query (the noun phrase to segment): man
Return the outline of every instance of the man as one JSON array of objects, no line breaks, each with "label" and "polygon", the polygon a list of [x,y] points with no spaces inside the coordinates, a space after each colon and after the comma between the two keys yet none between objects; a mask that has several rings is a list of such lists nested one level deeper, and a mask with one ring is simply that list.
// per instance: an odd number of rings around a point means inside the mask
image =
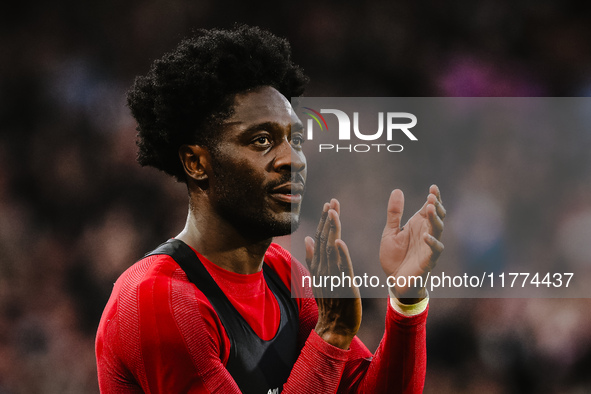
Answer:
[{"label": "man", "polygon": [[[204,30],[199,37],[183,41],[175,51],[154,62],[147,76],[137,78],[127,98],[138,125],[139,164],[153,166],[188,184],[189,212],[184,230],[128,269],[118,280],[101,319],[96,342],[99,383],[102,392],[193,393],[249,393],[422,392],[425,373],[425,326],[427,303],[425,288],[397,288],[389,302],[385,333],[379,348],[373,356],[355,335],[361,323],[361,305],[358,288],[347,289],[346,298],[333,298],[326,288],[307,289],[296,298],[290,298],[292,269],[302,275],[307,271],[283,249],[271,241],[274,236],[289,234],[298,222],[307,169],[302,147],[303,128],[286,97],[301,95],[306,80],[300,68],[291,62],[288,42],[259,29],[243,26],[230,30]],[[400,223],[404,201],[399,189],[391,194],[380,252],[381,263],[386,275],[428,275],[443,248],[440,240],[445,213],[437,186],[432,186],[425,205],[401,230]],[[306,238],[306,259],[312,275],[353,275],[352,266],[346,244],[340,239],[339,202],[334,199],[324,205],[316,236]]]}]

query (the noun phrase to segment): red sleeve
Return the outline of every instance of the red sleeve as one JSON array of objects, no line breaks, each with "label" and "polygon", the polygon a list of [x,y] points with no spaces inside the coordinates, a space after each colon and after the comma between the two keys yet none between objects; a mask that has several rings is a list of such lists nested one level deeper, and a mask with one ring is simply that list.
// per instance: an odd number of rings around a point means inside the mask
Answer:
[{"label": "red sleeve", "polygon": [[313,330],[317,319],[317,308],[314,299],[306,299],[311,300],[300,319],[309,322],[302,328],[310,333],[308,339],[284,389],[284,393],[298,392],[323,393],[337,392],[346,393],[391,393],[418,394],[423,392],[426,369],[426,335],[425,326],[428,311],[412,317],[407,317],[398,313],[388,304],[385,333],[374,357],[358,337],[354,338],[349,350],[342,350],[323,341]]},{"label": "red sleeve", "polygon": [[[303,349],[284,388],[283,394],[302,392],[319,393],[341,392],[346,393],[364,392],[369,393],[422,393],[426,374],[426,322],[428,310],[416,316],[408,317],[400,314],[391,307],[388,301],[385,333],[374,357],[359,338],[355,337],[348,350],[342,350],[323,341],[314,331],[318,316],[318,310],[310,288],[297,291],[304,291],[303,298],[298,299],[300,326],[299,337],[303,344]],[[304,267],[279,246],[273,244],[273,252],[289,262],[291,268],[289,278],[310,275]],[[281,268],[275,264],[275,269],[281,273]],[[289,289],[292,283],[287,282]]]},{"label": "red sleeve", "polygon": [[[389,393],[419,394],[423,392],[426,370],[426,321],[428,313],[428,309],[416,316],[408,317],[400,314],[393,309],[388,300],[385,333],[373,358],[370,362],[363,353],[356,351],[352,345],[350,350],[352,354],[349,358],[341,383],[340,392]],[[354,351],[359,354],[353,355]]]}]

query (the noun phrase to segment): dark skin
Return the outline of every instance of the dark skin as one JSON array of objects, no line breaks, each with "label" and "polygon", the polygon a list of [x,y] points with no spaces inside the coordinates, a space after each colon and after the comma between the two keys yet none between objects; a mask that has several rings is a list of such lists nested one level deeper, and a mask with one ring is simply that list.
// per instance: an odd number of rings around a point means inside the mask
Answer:
[{"label": "dark skin", "polygon": [[[212,262],[227,270],[242,274],[258,273],[262,268],[264,255],[272,240],[277,227],[251,226],[247,232],[242,223],[261,217],[265,218],[265,223],[279,223],[281,228],[289,228],[291,222],[299,220],[299,210],[306,174],[306,160],[301,148],[303,129],[288,100],[275,89],[267,86],[235,95],[234,112],[224,123],[214,155],[208,148],[197,145],[183,145],[178,152],[186,173],[190,199],[188,217],[185,227],[177,237],[201,253]],[[388,221],[382,240],[379,258],[387,275],[415,272],[420,275],[426,274],[434,265],[443,247],[440,240],[445,213],[437,187],[432,185],[426,204],[408,221],[404,231],[396,230],[401,218],[404,202],[400,191],[393,192],[388,208]],[[312,275],[353,275],[352,263],[346,244],[341,240],[340,204],[334,199],[324,205],[315,239],[306,237],[306,259]],[[315,330],[326,342],[343,349],[348,348],[361,323],[361,303],[358,289],[353,288],[339,298],[335,298],[327,288],[314,288],[319,314]],[[398,289],[397,295],[408,303],[424,298],[424,289]],[[236,182],[215,175],[214,166],[230,173]],[[232,186],[242,180],[244,187],[237,189]],[[250,188],[246,196],[240,195],[245,188]],[[234,207],[240,207],[234,213],[228,212]]]},{"label": "dark skin", "polygon": [[[306,259],[312,275],[336,275],[340,276],[343,271],[348,277],[354,277],[351,259],[346,244],[341,240],[340,205],[336,199],[332,199],[329,203],[324,204],[323,210],[315,236],[315,240],[309,237],[305,238],[306,248]],[[362,310],[359,288],[354,287],[344,288],[337,298],[325,287],[312,287],[319,311],[319,317],[315,330],[324,340],[342,349],[348,349],[361,324]]]},{"label": "dark skin", "polygon": [[[425,278],[434,267],[444,247],[440,240],[443,229],[443,220],[446,213],[442,203],[439,188],[435,185],[431,185],[425,205],[411,217],[403,228],[400,227],[404,205],[404,195],[398,188],[392,192],[388,204],[386,225],[383,232],[380,247],[380,262],[387,276],[421,276]],[[314,239],[306,237],[306,259],[312,275],[343,275],[353,277],[352,263],[346,244],[341,240],[340,204],[335,198],[324,204],[323,211]],[[315,331],[328,342],[343,349],[347,349],[357,332],[361,322],[362,308],[358,289],[353,287],[345,290],[349,292],[338,296],[344,298],[334,298],[328,287],[313,287],[314,293],[319,309],[319,319]],[[394,293],[401,302],[407,304],[417,303],[426,297],[426,287],[413,288],[408,286],[403,288],[395,288]],[[320,319],[321,315],[327,316],[327,319]]]},{"label": "dark skin", "polygon": [[[442,203],[440,190],[436,185],[431,185],[426,201],[418,212],[414,214],[402,228],[400,227],[404,206],[404,197],[403,192],[397,189],[392,192],[388,203],[387,216],[387,222],[383,232],[380,247],[380,262],[385,273],[389,276],[421,276],[424,280],[427,275],[435,266],[444,246],[440,240],[442,235],[444,225],[443,221],[446,215],[446,211]],[[404,303],[411,304],[418,302],[426,297],[426,291],[424,287],[418,288],[407,287],[395,288],[394,294]]]},{"label": "dark skin", "polygon": [[[217,147],[225,166],[233,169],[239,177],[247,177],[264,190],[268,184],[279,183],[286,174],[295,173],[305,182],[306,166],[305,157],[301,151],[302,131],[291,132],[292,121],[298,123],[299,119],[292,119],[290,103],[276,90],[267,86],[250,92],[236,95],[234,113],[225,123]],[[221,213],[217,204],[219,196],[216,192],[216,177],[212,168],[213,162],[211,153],[207,148],[196,145],[183,145],[178,152],[186,172],[190,198],[189,212],[185,228],[177,237],[200,252],[211,261],[223,268],[236,273],[247,274],[258,272],[262,269],[263,257],[272,240],[272,235],[243,230],[231,219]],[[276,193],[262,193],[260,208],[274,220],[288,222],[292,219],[292,205],[282,200],[297,201],[298,197],[287,195],[284,189]],[[242,202],[246,203],[251,197],[245,195]],[[291,182],[283,183],[289,191]]]}]

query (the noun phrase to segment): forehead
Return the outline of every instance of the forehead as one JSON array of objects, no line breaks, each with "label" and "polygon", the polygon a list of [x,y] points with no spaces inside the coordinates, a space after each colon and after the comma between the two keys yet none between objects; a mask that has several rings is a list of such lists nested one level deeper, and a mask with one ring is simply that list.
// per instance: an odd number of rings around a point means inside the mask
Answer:
[{"label": "forehead", "polygon": [[292,122],[294,114],[290,102],[277,90],[269,86],[265,86],[245,93],[240,93],[236,95],[234,102],[234,110],[232,115],[225,123],[243,124],[246,125],[272,121],[287,126]]}]

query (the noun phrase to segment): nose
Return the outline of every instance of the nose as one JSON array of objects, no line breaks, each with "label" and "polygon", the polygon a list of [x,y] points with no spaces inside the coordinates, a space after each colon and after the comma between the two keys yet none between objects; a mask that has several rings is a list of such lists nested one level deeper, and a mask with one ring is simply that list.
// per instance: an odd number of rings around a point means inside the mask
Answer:
[{"label": "nose", "polygon": [[282,141],[281,146],[277,150],[277,155],[274,162],[275,171],[286,171],[299,173],[304,171],[306,167],[306,159],[302,150],[294,148],[290,142],[286,139]]}]

